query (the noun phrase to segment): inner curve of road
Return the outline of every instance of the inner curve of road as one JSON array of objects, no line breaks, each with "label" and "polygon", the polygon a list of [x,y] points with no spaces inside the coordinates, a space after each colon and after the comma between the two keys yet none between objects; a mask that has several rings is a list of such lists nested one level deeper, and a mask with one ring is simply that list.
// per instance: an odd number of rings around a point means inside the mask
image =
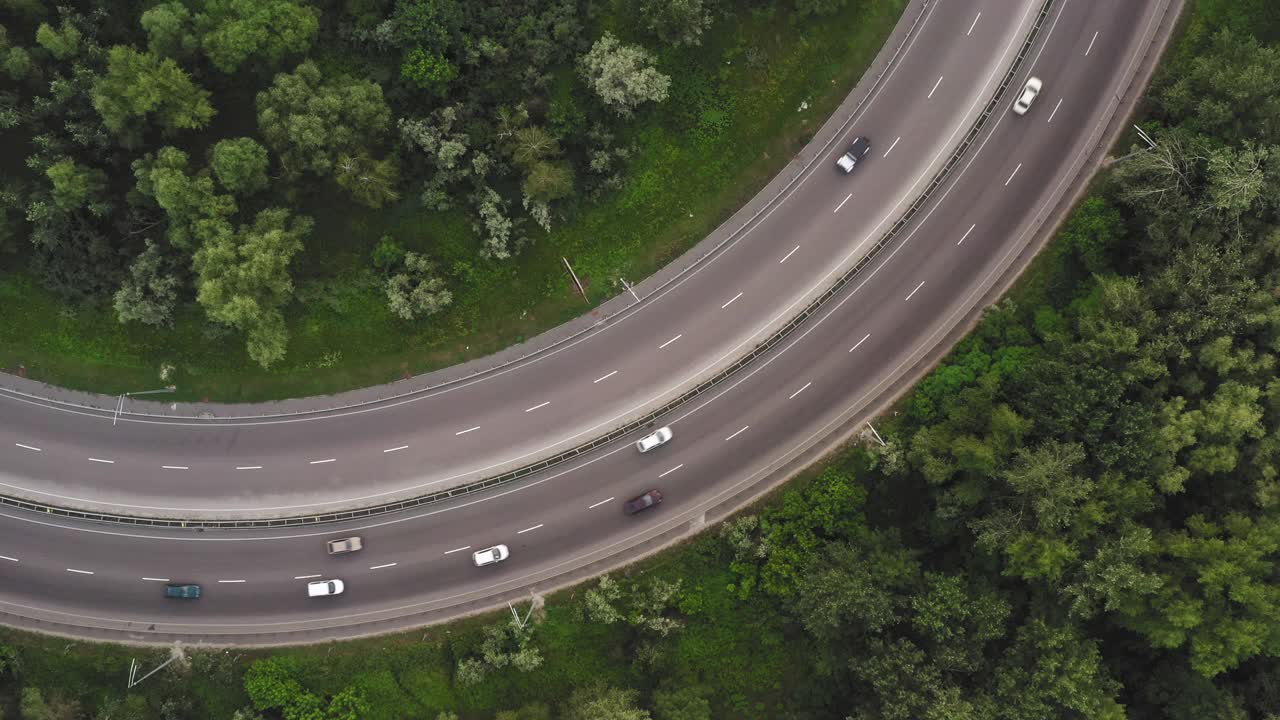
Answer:
[{"label": "inner curve of road", "polygon": [[[902,235],[807,324],[759,361],[661,421],[676,432],[672,442],[647,454],[618,443],[526,480],[466,499],[371,521],[289,531],[194,531],[125,529],[13,511],[0,513],[0,609],[8,623],[102,637],[270,643],[359,634],[488,607],[499,594],[542,587],[574,569],[585,572],[688,527],[863,409],[926,350],[1018,246],[1088,142],[1119,82],[1140,54],[1160,0],[1058,0],[1007,96],[964,159]],[[0,493],[120,510],[217,513],[314,510],[367,502],[482,477],[602,433],[741,355],[825,287],[896,220],[967,131],[1012,61],[1042,0],[956,0],[931,4],[874,93],[827,152],[774,204],[714,257],[615,321],[532,361],[404,401],[285,422],[270,420],[199,422],[123,418],[0,393]],[[851,176],[837,173],[833,161],[858,134],[871,138],[872,151]],[[1025,117],[1004,110],[1030,74],[1043,79],[1045,89]],[[663,489],[664,503],[631,518],[621,515],[622,502],[655,486]],[[498,543],[510,546],[511,558],[488,568],[473,567],[471,551]],[[165,600],[161,584],[198,581],[205,595],[195,602]],[[323,540],[353,534],[364,537],[363,552],[327,557]],[[306,598],[307,581],[343,577],[348,590],[337,597]]]}]

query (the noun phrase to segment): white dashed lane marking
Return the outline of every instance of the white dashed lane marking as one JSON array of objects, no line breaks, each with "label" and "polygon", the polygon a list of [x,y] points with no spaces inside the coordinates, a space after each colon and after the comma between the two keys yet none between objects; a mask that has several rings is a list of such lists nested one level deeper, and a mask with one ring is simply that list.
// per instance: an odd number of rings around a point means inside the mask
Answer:
[{"label": "white dashed lane marking", "polygon": [[1095,31],[1086,50],[1084,54],[1087,57],[1089,54],[1097,38],[1098,38],[1099,32]]},{"label": "white dashed lane marking", "polygon": [[447,551],[444,554],[446,555],[467,550],[472,546],[469,545]]},{"label": "white dashed lane marking", "polygon": [[146,577],[142,577],[142,580],[146,581],[165,582],[170,582],[170,578]]},{"label": "white dashed lane marking", "polygon": [[1056,104],[1053,110],[1047,120],[1047,123],[1051,122],[1059,108],[1062,103],[1061,97]]},{"label": "white dashed lane marking", "polygon": [[190,468],[187,466],[176,466],[164,465],[161,469],[178,470],[187,470]]},{"label": "white dashed lane marking", "polygon": [[588,509],[593,509],[600,506],[613,501],[616,497],[610,497],[589,506]]},{"label": "white dashed lane marking", "polygon": [[1008,186],[1009,184],[1020,169],[1022,165],[1020,162],[1015,168],[1009,177],[1003,185]]},{"label": "white dashed lane marking", "polygon": [[852,197],[851,193],[845,197],[838,205],[833,212],[838,212],[847,202]]},{"label": "white dashed lane marking", "polygon": [[976,25],[982,13],[978,12],[971,24],[971,25],[966,33],[966,36],[970,36]]},{"label": "white dashed lane marking", "polygon": [[605,375],[600,377],[593,381],[593,384],[597,384],[617,374],[619,372],[615,370]]},{"label": "white dashed lane marking", "polygon": [[682,468],[685,465],[682,463],[658,475],[658,477],[661,478],[678,470]]},{"label": "white dashed lane marking", "polygon": [[299,579],[312,579],[321,577],[321,574],[312,574],[310,575],[296,576],[292,579],[298,580]]},{"label": "white dashed lane marking", "polygon": [[395,452],[406,449],[410,446],[407,445],[404,445],[395,447],[382,450],[383,454],[388,453]]},{"label": "white dashed lane marking", "polygon": [[263,466],[237,466],[235,470],[253,470],[262,469]]},{"label": "white dashed lane marking", "polygon": [[66,568],[66,571],[72,573],[89,575],[93,575],[94,573],[93,571],[81,570],[80,569]]},{"label": "white dashed lane marking", "polygon": [[91,457],[87,459],[92,462],[107,464],[114,464],[115,461],[107,459],[103,459]]},{"label": "white dashed lane marking", "polygon": [[308,463],[314,465],[317,464],[322,464],[335,462],[337,458],[328,458],[330,459],[316,460],[311,461]]},{"label": "white dashed lane marking", "polygon": [[944,76],[940,76],[933,87],[928,94],[927,99],[931,99],[936,90],[939,86]]},{"label": "white dashed lane marking", "polygon": [[868,333],[852,347],[850,348],[849,352],[853,352],[855,350],[869,338],[870,334]]},{"label": "white dashed lane marking", "polygon": [[921,282],[905,299],[905,301],[909,301],[923,286],[925,283],[925,281],[921,281]]},{"label": "white dashed lane marking", "polygon": [[668,340],[659,346],[659,349],[664,349],[668,346],[681,338],[683,334],[677,334],[677,335]]},{"label": "white dashed lane marking", "polygon": [[806,389],[811,386],[812,382],[809,382],[789,396],[789,399],[793,399],[801,393]]},{"label": "white dashed lane marking", "polygon": [[792,256],[795,252],[799,250],[800,246],[798,244],[780,260],[779,264],[785,263],[786,260]]},{"label": "white dashed lane marking", "polygon": [[4,560],[14,562],[18,562],[20,561],[16,558],[7,556],[0,555],[0,560]]},{"label": "white dashed lane marking", "polygon": [[721,310],[725,309],[744,294],[740,292],[728,301],[721,306]]},{"label": "white dashed lane marking", "polygon": [[388,563],[369,567],[370,570],[374,570],[387,568],[396,566],[399,563],[394,562]]},{"label": "white dashed lane marking", "polygon": [[525,409],[526,413],[536,410],[549,405],[551,401],[546,401],[544,402],[529,408]]},{"label": "white dashed lane marking", "polygon": [[21,448],[38,452],[42,452],[42,449],[38,447],[27,445],[20,443],[15,443],[16,446]]},{"label": "white dashed lane marking", "polygon": [[883,157],[887,157],[889,154],[896,146],[901,139],[900,135],[891,145],[889,149],[885,153]]},{"label": "white dashed lane marking", "polygon": [[480,426],[475,426],[455,433],[455,436],[460,436],[474,431],[480,429]]},{"label": "white dashed lane marking", "polygon": [[969,235],[976,227],[976,222],[967,230],[957,243],[959,246]]},{"label": "white dashed lane marking", "polygon": [[742,428],[724,439],[727,441],[731,440],[747,430],[749,427],[749,425]]},{"label": "white dashed lane marking", "polygon": [[517,534],[522,534],[536,530],[543,527],[543,524],[539,524],[519,531],[518,530]]},{"label": "white dashed lane marking", "polygon": [[244,583],[247,581],[243,579],[221,579],[216,582],[223,584],[233,584]]}]

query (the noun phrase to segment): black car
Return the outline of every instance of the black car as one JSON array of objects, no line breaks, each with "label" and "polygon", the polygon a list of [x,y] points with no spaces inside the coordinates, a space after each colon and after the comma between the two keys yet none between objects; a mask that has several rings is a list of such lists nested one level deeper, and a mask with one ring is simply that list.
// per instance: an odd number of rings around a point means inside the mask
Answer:
[{"label": "black car", "polygon": [[656,489],[651,489],[646,493],[627,502],[624,507],[626,513],[630,515],[661,503],[663,498],[662,492]]},{"label": "black car", "polygon": [[859,136],[855,139],[846,152],[837,161],[837,167],[845,173],[851,173],[862,159],[871,149],[871,145],[868,138]]},{"label": "black car", "polygon": [[197,584],[168,584],[165,589],[165,597],[169,598],[190,599],[196,599],[200,597],[201,593],[201,587]]}]

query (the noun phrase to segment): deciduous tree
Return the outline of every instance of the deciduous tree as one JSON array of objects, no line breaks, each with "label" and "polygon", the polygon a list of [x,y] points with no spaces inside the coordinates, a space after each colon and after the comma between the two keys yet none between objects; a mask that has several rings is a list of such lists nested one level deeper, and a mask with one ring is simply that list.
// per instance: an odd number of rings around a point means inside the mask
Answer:
[{"label": "deciduous tree", "polygon": [[633,45],[623,45],[612,33],[605,32],[593,45],[589,52],[579,59],[579,68],[583,78],[605,105],[624,117],[630,115],[637,107],[646,102],[660,103],[666,99],[670,83],[669,77],[656,70],[653,57],[641,47]]},{"label": "deciduous tree", "polygon": [[141,134],[137,122],[153,120],[166,130],[203,128],[216,112],[209,102],[209,93],[195,84],[173,59],[140,53],[128,46],[115,46],[108,53],[108,72],[93,86],[93,103],[109,129],[135,141]]}]

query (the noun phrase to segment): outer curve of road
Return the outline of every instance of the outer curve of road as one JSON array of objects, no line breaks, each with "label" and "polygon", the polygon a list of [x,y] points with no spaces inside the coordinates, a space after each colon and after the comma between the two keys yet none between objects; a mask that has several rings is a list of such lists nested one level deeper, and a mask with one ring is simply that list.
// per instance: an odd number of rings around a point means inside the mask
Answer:
[{"label": "outer curve of road", "polygon": [[[547,589],[574,572],[589,575],[701,524],[707,511],[748,490],[800,448],[832,433],[856,408],[864,408],[944,333],[977,288],[1006,263],[1087,146],[1114,93],[1145,49],[1162,1],[1058,0],[1013,86],[1034,73],[1046,87],[1026,117],[997,113],[951,176],[907,231],[808,324],[763,359],[665,420],[677,433],[669,445],[642,456],[627,444],[612,446],[523,482],[463,500],[361,523],[288,531],[150,531],[66,521],[8,510],[0,514],[0,620],[51,631],[147,642],[177,639],[264,644],[358,635],[449,617],[491,606],[498,598]],[[1041,0],[955,0],[932,5],[877,91],[829,154],[725,253],[629,320],[536,363],[454,391],[365,413],[301,422],[237,423],[123,422],[37,403],[0,404],[0,471],[6,484],[65,499],[157,508],[197,509],[228,496],[215,510],[262,507],[274,498],[263,479],[305,478],[282,502],[364,487],[393,489],[422,482],[424,464],[452,474],[483,473],[473,458],[493,466],[539,452],[632,412],[670,384],[705,371],[727,350],[743,347],[884,226],[970,123],[1006,68]],[[836,176],[831,162],[854,134],[872,137],[873,155],[852,177]],[[665,503],[634,518],[621,517],[621,501],[652,487],[662,487]],[[322,540],[355,533],[365,537],[365,551],[341,558],[326,557]],[[471,567],[470,551],[500,542],[511,546],[512,558],[491,568]],[[197,602],[165,601],[158,586],[165,582],[200,582],[206,595]],[[307,599],[302,584],[331,576],[345,579],[348,591],[339,597]]]}]

